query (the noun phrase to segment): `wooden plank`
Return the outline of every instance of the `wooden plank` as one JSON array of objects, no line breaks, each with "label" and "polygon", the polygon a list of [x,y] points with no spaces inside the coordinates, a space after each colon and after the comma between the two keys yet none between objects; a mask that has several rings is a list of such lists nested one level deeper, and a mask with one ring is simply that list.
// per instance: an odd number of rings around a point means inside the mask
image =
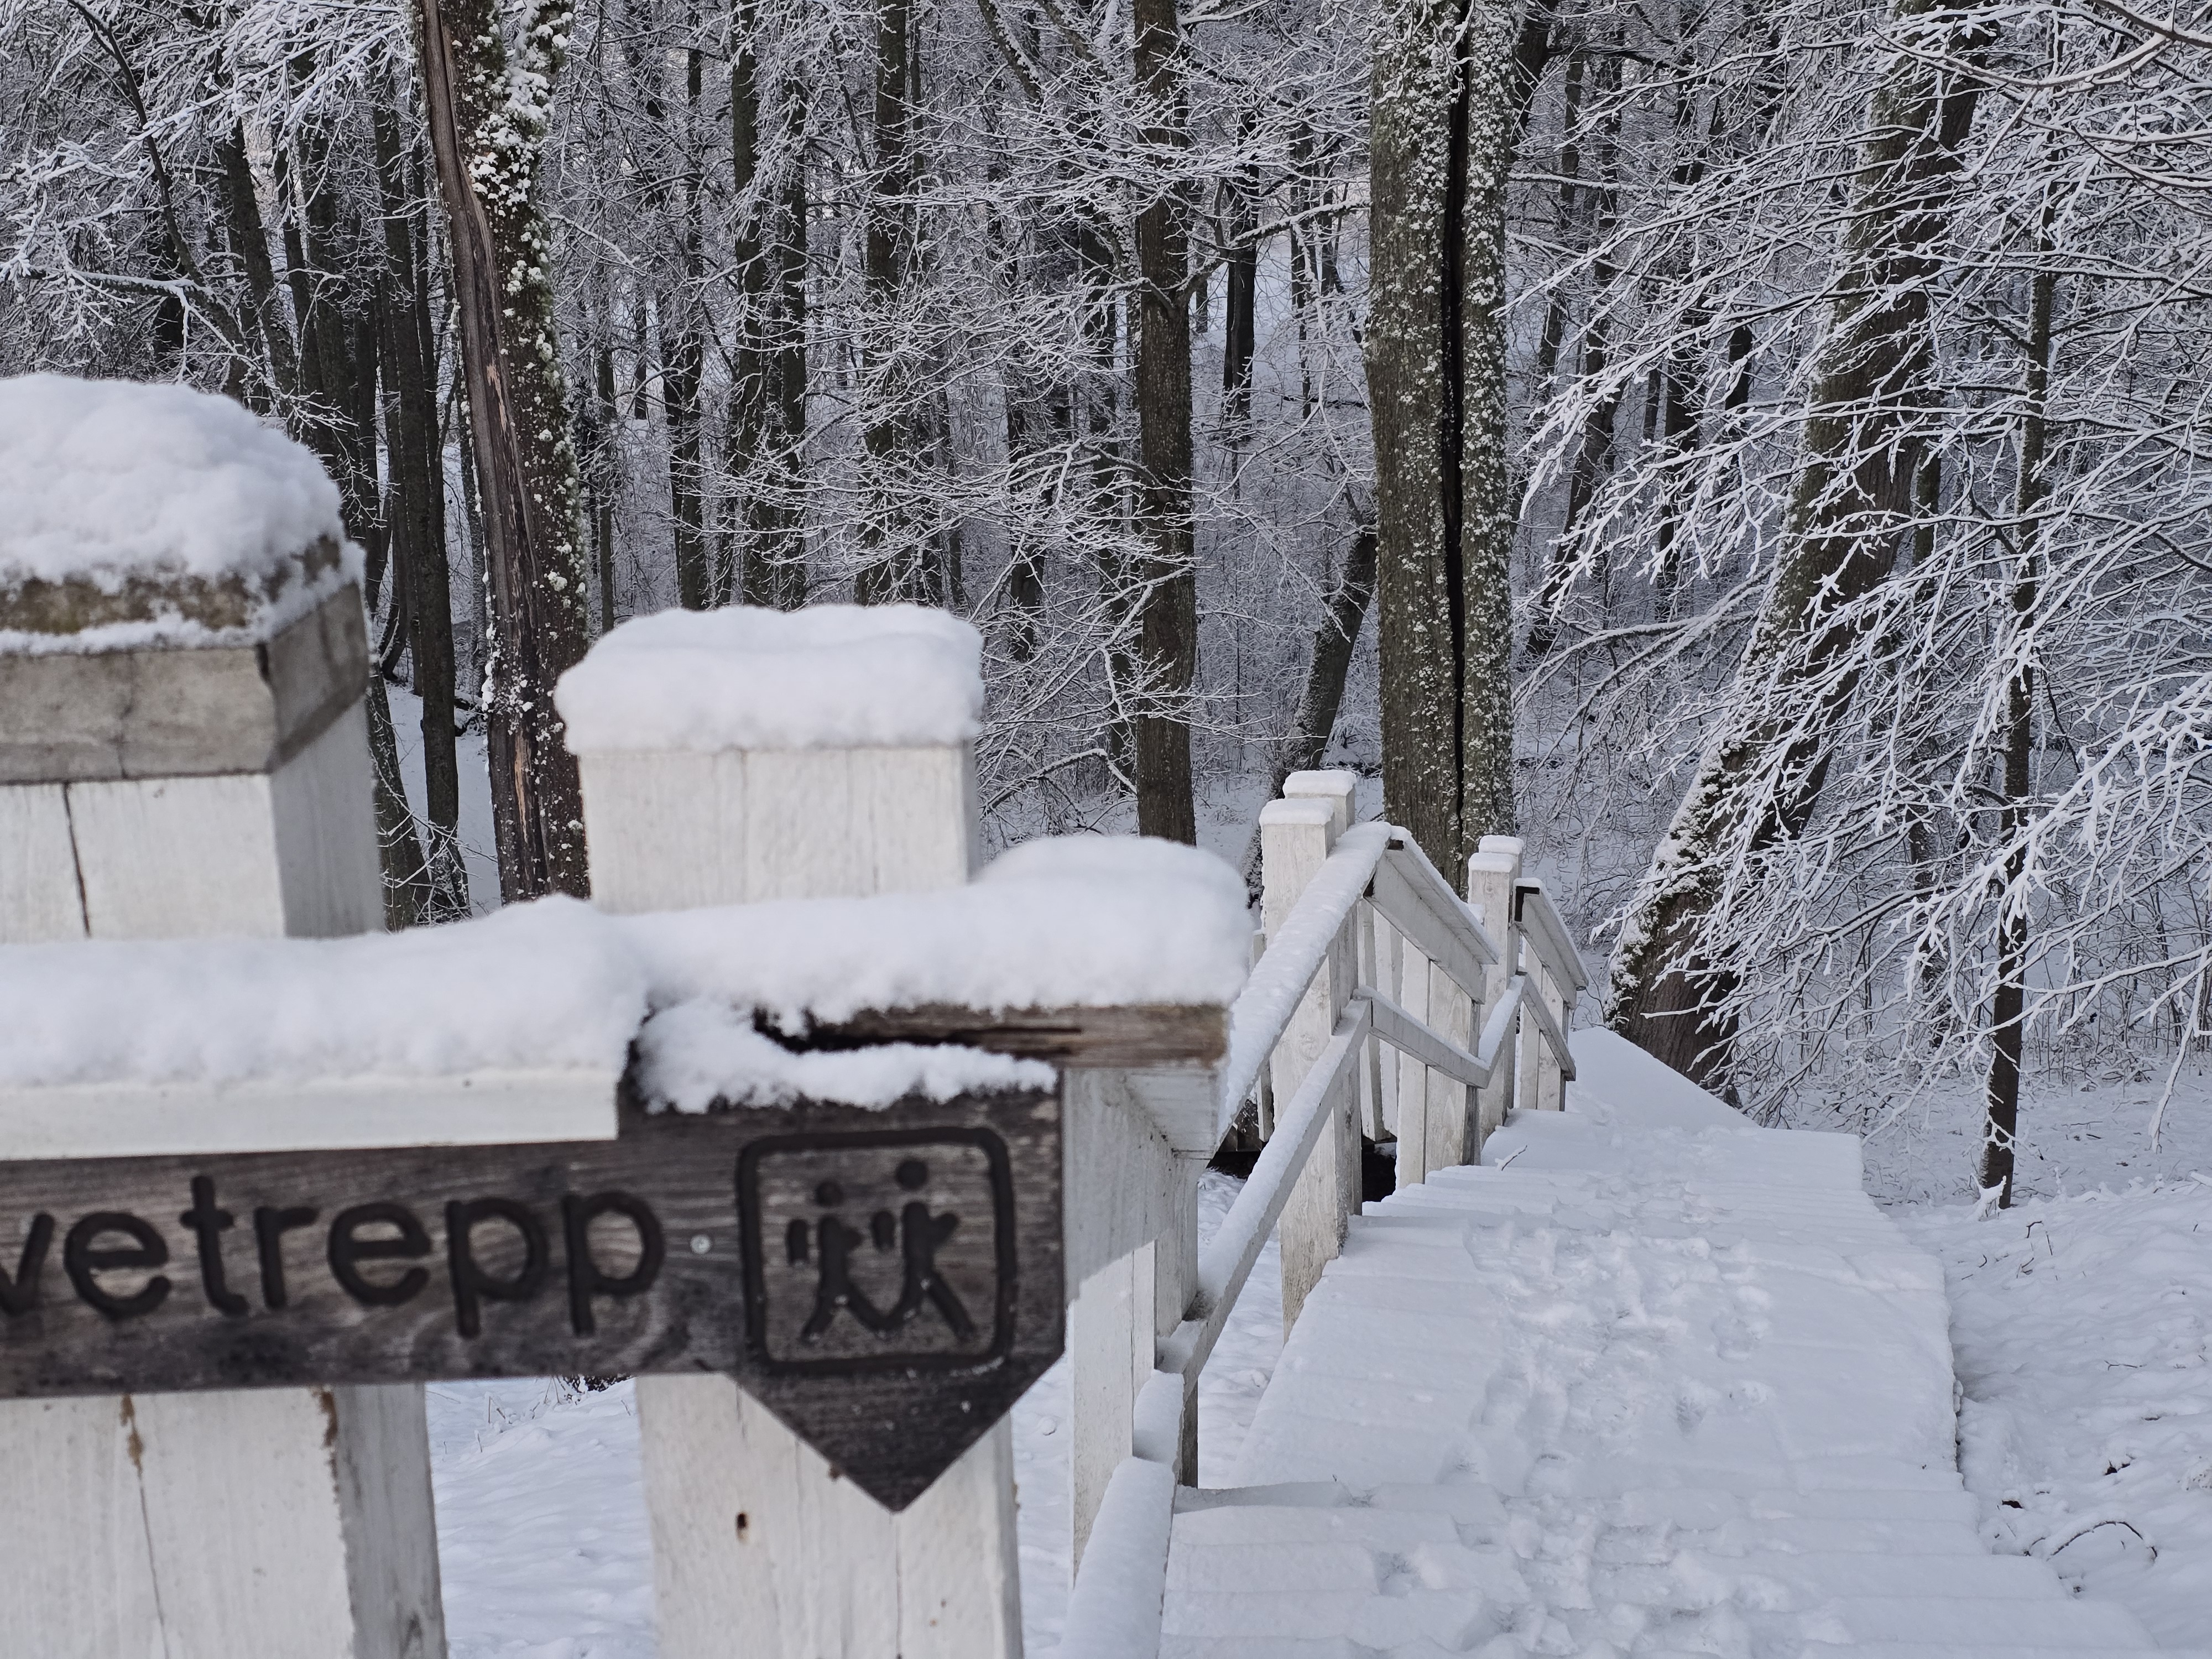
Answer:
[{"label": "wooden plank", "polygon": [[[1283,950],[1304,930],[1328,929],[1316,969],[1268,1056],[1277,1101],[1295,1097],[1308,1073],[1328,1045],[1356,977],[1356,955],[1348,924],[1358,902],[1359,890],[1332,896],[1324,872],[1330,861],[1334,826],[1345,816],[1335,804],[1320,799],[1270,801],[1261,815],[1263,918],[1273,951]],[[1287,1332],[1325,1266],[1340,1249],[1349,1214],[1358,1206],[1360,1159],[1356,1091],[1332,1102],[1332,1124],[1301,1170],[1283,1214],[1280,1239],[1285,1328]]]},{"label": "wooden plank", "polygon": [[1521,869],[1522,842],[1515,836],[1486,836],[1467,862],[1466,880],[1469,907],[1480,909],[1502,957],[1486,969],[1484,985],[1484,1037],[1476,1046],[1478,1055],[1492,1066],[1492,1082],[1479,1093],[1474,1141],[1468,1150],[1469,1161],[1480,1161],[1484,1144],[1513,1108],[1519,1063],[1516,1046],[1518,1026],[1517,1014],[1501,1023],[1497,1015],[1518,971],[1522,938],[1514,919],[1513,890]]},{"label": "wooden plank", "polygon": [[1174,1148],[1159,1134],[1127,1074],[1110,1072],[1073,1073],[1063,1080],[1066,1173],[1063,1196],[1066,1279],[1071,1291],[1109,1264],[1146,1245],[1170,1228],[1176,1215],[1176,1190],[1182,1170]]},{"label": "wooden plank", "polygon": [[1481,988],[1483,970],[1497,954],[1459,902],[1445,890],[1442,898],[1415,877],[1418,872],[1433,873],[1424,859],[1417,860],[1395,846],[1377,866],[1370,889],[1371,901],[1426,957],[1443,968],[1462,987]]},{"label": "wooden plank", "polygon": [[0,655],[0,782],[64,782],[269,772],[303,748],[362,701],[368,667],[360,590],[349,583],[260,645]]},{"label": "wooden plank", "polygon": [[1060,1659],[1142,1659],[1160,1652],[1167,1569],[1176,1486],[1174,1472],[1161,1463],[1132,1455],[1115,1470],[1099,1516],[1099,1529],[1114,1537],[1114,1548],[1101,1553],[1101,1564],[1088,1573],[1077,1571],[1067,1603],[1065,1640],[1056,1650]]},{"label": "wooden plank", "polygon": [[0,1236],[12,1240],[0,1397],[386,1382],[447,1377],[726,1371],[880,1502],[901,1509],[957,1459],[1060,1353],[1062,1332],[1060,1107],[1054,1092],[1012,1092],[875,1111],[815,1103],[696,1115],[626,1111],[618,1139],[519,1146],[27,1162],[0,1165]]},{"label": "wooden plank", "polygon": [[1260,1255],[1282,1215],[1302,1170],[1333,1121],[1332,1113],[1370,1031],[1372,1004],[1362,1000],[1352,1002],[1330,1042],[1293,1098],[1285,1103],[1277,1134],[1270,1139],[1231,1210],[1199,1259],[1197,1293],[1191,1298],[1188,1316],[1159,1345],[1159,1368],[1189,1379],[1201,1372]]},{"label": "wooden plank", "polygon": [[39,943],[83,938],[86,928],[64,787],[59,784],[0,785],[0,942]]},{"label": "wooden plank", "polygon": [[[1467,1163],[1472,1121],[1475,1115],[1476,1085],[1435,1067],[1428,1070],[1429,1105],[1427,1165],[1431,1171]],[[1469,990],[1480,991],[1480,976],[1473,988],[1463,987],[1438,965],[1431,964],[1431,1018],[1434,1033],[1471,1059],[1474,1000]]]},{"label": "wooden plank", "polygon": [[843,1048],[888,1042],[953,1042],[996,1052],[1048,1060],[1064,1068],[1133,1070],[1178,1066],[1212,1066],[1221,1062],[1228,1048],[1229,1012],[1221,1007],[1148,1005],[1121,1007],[986,1011],[933,1006],[862,1012],[846,1021],[815,1025],[799,1042],[802,1047]]},{"label": "wooden plank", "polygon": [[[1398,1139],[1395,1185],[1402,1188],[1424,1183],[1429,1172],[1427,1159],[1430,1097],[1426,1068],[1391,1044],[1397,1067],[1396,1124]],[[1425,1022],[1431,1006],[1431,988],[1441,975],[1433,975],[1431,963],[1413,940],[1401,937],[1398,1000],[1411,1018]]]},{"label": "wooden plank", "polygon": [[[755,1659],[877,1659],[881,1654],[933,1652],[932,1633],[943,1632],[965,1644],[961,1659],[1013,1659],[1021,1648],[1012,1462],[1003,1426],[983,1437],[923,1498],[896,1515],[872,1500],[746,1394],[714,1377],[645,1376],[638,1392],[648,1509],[655,1542],[656,1613],[660,1659],[721,1659],[739,1630]],[[924,789],[900,822],[896,802],[867,775],[876,767],[914,784],[896,750],[822,751],[810,762],[781,762],[734,750],[708,757],[654,750],[585,756],[583,781],[595,904],[616,913],[738,902],[794,895],[833,896],[957,885],[973,873],[977,838],[972,756],[965,748],[928,753],[940,786]],[[951,822],[921,822],[923,810]],[[935,1622],[908,1630],[902,1619]]]},{"label": "wooden plank", "polygon": [[340,937],[381,929],[384,916],[382,881],[370,775],[360,760],[369,746],[365,706],[358,702],[270,775],[270,788],[287,930],[294,937]]},{"label": "wooden plank", "polygon": [[617,1072],[546,1069],[415,1079],[351,1076],[222,1085],[88,1084],[33,1088],[0,1086],[0,1165],[10,1161],[444,1146],[479,1146],[541,1141],[612,1139],[617,1132]]},{"label": "wooden plank", "polygon": [[1589,977],[1547,890],[1540,881],[1521,880],[1515,886],[1516,923],[1535,945],[1554,979],[1572,986],[1577,992],[1588,988]]},{"label": "wooden plank", "polygon": [[[1555,1069],[1562,1079],[1571,1081],[1576,1074],[1567,1037],[1559,1023],[1562,1000],[1547,972],[1530,978],[1522,997],[1522,1007],[1536,1023],[1544,1040],[1544,1065]],[[1550,1087],[1550,1100],[1528,1103],[1540,1109],[1559,1109],[1555,1082]]]},{"label": "wooden plank", "polygon": [[88,933],[93,938],[174,938],[222,933],[274,937],[286,933],[284,895],[267,775],[238,775],[71,784],[69,795]]},{"label": "wooden plank", "polygon": [[1109,1262],[1083,1281],[1070,1305],[1067,1341],[1072,1361],[1069,1434],[1069,1481],[1073,1561],[1079,1566],[1097,1511],[1115,1470],[1131,1454],[1133,1413],[1140,1380],[1152,1375],[1153,1336],[1152,1252],[1149,1245]]},{"label": "wooden plank", "polygon": [[1363,987],[1353,994],[1372,1005],[1375,1035],[1420,1063],[1468,1086],[1480,1086],[1488,1079],[1488,1070],[1474,1054],[1442,1035],[1379,993]]}]

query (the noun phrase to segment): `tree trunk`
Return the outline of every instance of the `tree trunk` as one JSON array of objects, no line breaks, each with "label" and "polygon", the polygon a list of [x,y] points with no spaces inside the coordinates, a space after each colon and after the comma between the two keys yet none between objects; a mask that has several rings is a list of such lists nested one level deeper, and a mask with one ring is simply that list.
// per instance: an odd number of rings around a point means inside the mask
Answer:
[{"label": "tree trunk", "polygon": [[1548,46],[1547,13],[1534,10],[1518,29],[1492,0],[1391,0],[1376,19],[1371,96],[1371,306],[1364,343],[1376,451],[1385,811],[1412,830],[1439,869],[1456,870],[1483,834],[1510,832],[1513,818],[1509,561],[1513,519],[1506,463],[1503,324],[1504,187],[1512,151]]},{"label": "tree trunk", "polygon": [[618,418],[613,356],[611,345],[602,343],[596,355],[595,396],[592,404],[597,444],[587,461],[592,469],[592,545],[599,603],[599,631],[603,635],[616,627],[617,600],[613,526],[613,503],[618,479],[616,445]]},{"label": "tree trunk", "polygon": [[863,272],[876,359],[866,378],[867,414],[861,437],[869,473],[860,532],[868,558],[854,578],[855,598],[864,605],[923,599],[919,562],[892,479],[918,425],[909,407],[897,313],[911,242],[912,155],[908,96],[912,16],[908,0],[877,0],[877,51],[872,127],[874,167],[866,218]]},{"label": "tree trunk", "polygon": [[2007,686],[2001,836],[2008,842],[1999,935],[1999,969],[1992,1010],[1992,1055],[1987,1083],[1984,1134],[1978,1182],[1985,1194],[1996,1188],[1997,1207],[2008,1207],[2012,1200],[2025,1020],[2025,994],[2029,941],[2025,836],[2028,826],[2035,674],[2030,642],[2038,603],[2040,510],[2046,495],[2047,402],[2055,278],[2049,263],[2052,205],[2046,198],[2038,241],[2039,264],[2031,279],[2022,420],[2018,462],[2014,579],[2008,596],[2011,647],[2019,656]]},{"label": "tree trunk", "polygon": [[249,302],[247,314],[253,331],[267,352],[275,393],[287,403],[297,393],[297,367],[289,324],[277,286],[248,156],[243,123],[235,123],[219,142],[228,239],[243,267]]},{"label": "tree trunk", "polygon": [[[773,476],[780,495],[773,521],[773,537],[761,562],[768,591],[760,602],[787,611],[805,605],[809,589],[804,522],[809,374],[807,282],[809,198],[802,146],[793,156],[786,185],[781,234],[775,248],[777,301],[775,320],[778,337],[771,376],[780,416],[777,425],[778,465]],[[801,111],[798,87],[787,89],[788,106]]]},{"label": "tree trunk", "polygon": [[[1850,704],[1856,678],[1830,674],[1857,638],[1857,628],[1840,612],[1871,592],[1891,570],[1923,448],[1911,411],[1924,399],[1932,354],[1929,299],[1961,147],[1971,128],[1979,82],[1946,74],[1918,52],[1899,52],[1874,95],[1834,292],[1832,324],[1820,352],[1801,461],[1785,513],[1780,561],[1738,673],[1735,714],[1706,753],[1638,891],[1615,952],[1605,1005],[1608,1024],[1701,1084],[1724,1084],[1735,1035],[1732,973],[1700,954],[1704,927],[1720,896],[1720,866],[1800,832],[1816,803],[1827,759],[1827,738]],[[1900,21],[1933,11],[1936,0],[1896,0]],[[1953,44],[1971,54],[1986,37],[1961,27]]]},{"label": "tree trunk", "polygon": [[[1171,188],[1140,210],[1136,226],[1139,287],[1136,384],[1146,541],[1140,617],[1141,703],[1134,726],[1139,833],[1193,844],[1196,838],[1188,701],[1197,662],[1196,584],[1191,504],[1193,470],[1187,209],[1178,191]],[[1186,146],[1177,0],[1133,0],[1133,72],[1146,114],[1144,143],[1162,152]]]},{"label": "tree trunk", "polygon": [[1319,767],[1334,732],[1353,653],[1376,583],[1377,538],[1375,525],[1370,520],[1359,523],[1325,605],[1322,622],[1316,630],[1292,734],[1281,747],[1271,771],[1269,799],[1276,798],[1291,772]]},{"label": "tree trunk", "polygon": [[539,0],[525,21],[526,76],[510,79],[499,8],[490,0],[419,0],[425,105],[447,216],[495,635],[487,665],[485,717],[504,898],[512,902],[556,891],[588,893],[578,772],[552,702],[554,682],[582,655],[587,633],[588,586],[580,544],[580,483],[556,340],[548,230],[533,195],[546,112],[513,91],[526,85],[550,96],[569,15],[562,0]]},{"label": "tree trunk", "polygon": [[664,351],[664,400],[669,438],[669,469],[674,550],[680,605],[701,611],[713,603],[713,580],[702,499],[702,461],[701,395],[705,356],[700,314],[699,288],[702,260],[701,210],[704,181],[697,161],[697,111],[702,88],[702,54],[695,44],[686,52],[686,101],[681,128],[684,173],[680,184],[681,288],[663,301],[662,318]]},{"label": "tree trunk", "polygon": [[757,605],[767,602],[771,584],[765,580],[764,558],[775,539],[775,514],[769,434],[777,426],[772,380],[772,264],[764,232],[772,210],[760,168],[759,149],[762,102],[758,71],[759,0],[736,0],[732,9],[730,92],[734,221],[732,250],[738,300],[725,428],[726,466],[738,495],[732,511],[733,545],[724,581],[727,596]]},{"label": "tree trunk", "polygon": [[444,481],[434,364],[422,351],[430,302],[428,250],[415,246],[404,141],[396,109],[380,103],[371,112],[380,182],[388,301],[383,309],[381,347],[393,418],[386,423],[386,463],[392,486],[390,519],[395,568],[404,576],[416,690],[420,701],[425,812],[431,843],[428,852],[429,920],[457,919],[470,913],[465,871],[458,840],[459,778],[453,688],[455,670],[450,577],[444,525]]}]

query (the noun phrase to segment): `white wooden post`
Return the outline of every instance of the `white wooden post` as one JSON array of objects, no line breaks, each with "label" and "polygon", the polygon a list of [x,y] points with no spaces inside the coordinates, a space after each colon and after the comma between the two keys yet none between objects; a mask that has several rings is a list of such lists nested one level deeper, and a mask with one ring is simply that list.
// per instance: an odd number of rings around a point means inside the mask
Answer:
[{"label": "white wooden post", "polygon": [[[1072,1399],[1069,1445],[1073,1559],[1079,1562],[1113,1471],[1133,1451],[1133,1413],[1137,1394],[1154,1371],[1158,1339],[1179,1323],[1196,1288],[1195,1194],[1207,1154],[1170,1146],[1152,1109],[1168,1090],[1196,1088],[1211,1107],[1211,1077],[1085,1068],[1065,1072],[1066,1270],[1075,1297],[1070,1307],[1067,1340]],[[1195,1415],[1188,1409],[1176,1477],[1185,1484],[1195,1483]],[[1187,1407],[1194,1400],[1195,1379],[1187,1379]]]},{"label": "white wooden post", "polygon": [[1152,1372],[1156,1348],[1155,1282],[1156,1246],[1149,1243],[1119,1257],[1085,1279],[1068,1310],[1067,1341],[1071,1368],[1070,1486],[1073,1564],[1079,1565],[1091,1528],[1114,1471],[1131,1453],[1136,1394]]},{"label": "white wooden post", "polygon": [[[1279,1224],[1285,1325],[1287,1334],[1322,1271],[1341,1247],[1347,1219],[1359,1203],[1359,1139],[1357,1086],[1344,1089],[1331,1106],[1334,1133],[1323,1134],[1294,1187]],[[1271,938],[1278,937],[1296,901],[1317,874],[1351,816],[1354,779],[1348,772],[1295,773],[1285,784],[1285,799],[1267,804],[1261,814],[1263,924]],[[1350,997],[1357,963],[1350,926],[1339,936],[1268,1061],[1277,1102],[1289,1102],[1328,1042]],[[1401,1116],[1401,1146],[1407,1132]]]},{"label": "white wooden post", "polygon": [[[131,570],[90,623],[149,620],[166,610],[222,629],[222,644],[130,649],[0,650],[0,942],[227,934],[328,936],[380,929],[384,924],[363,696],[368,652],[358,590],[333,539],[297,550],[270,589],[312,581],[328,591],[320,602],[287,623],[237,612],[238,594],[157,564]],[[52,1399],[0,1405],[0,1557],[12,1565],[0,1651],[26,1658],[434,1659],[445,1652],[422,1390],[419,1384]],[[65,634],[66,583],[8,582],[0,571],[0,632]],[[114,605],[142,605],[144,618],[114,614]]]},{"label": "white wooden post", "polygon": [[[1011,1426],[1002,1420],[908,1510],[894,1515],[856,1487],[726,1377],[654,1376],[637,1385],[662,1659],[1018,1659],[1021,1646]],[[580,756],[595,903],[624,912],[790,897],[854,895],[959,885],[972,877],[979,848],[972,750],[965,744],[905,747],[818,747],[803,750],[590,749]]]},{"label": "white wooden post", "polygon": [[[1510,984],[1520,960],[1520,939],[1515,915],[1515,885],[1519,877],[1523,844],[1518,837],[1484,836],[1468,861],[1467,890],[1468,902],[1482,913],[1485,928],[1498,948],[1501,959],[1486,972],[1485,1007],[1493,1008]],[[1509,1032],[1497,1060],[1492,1084],[1479,1093],[1477,1138],[1468,1157],[1479,1160],[1482,1146],[1515,1106],[1516,1075],[1521,1054],[1517,1030]]]}]

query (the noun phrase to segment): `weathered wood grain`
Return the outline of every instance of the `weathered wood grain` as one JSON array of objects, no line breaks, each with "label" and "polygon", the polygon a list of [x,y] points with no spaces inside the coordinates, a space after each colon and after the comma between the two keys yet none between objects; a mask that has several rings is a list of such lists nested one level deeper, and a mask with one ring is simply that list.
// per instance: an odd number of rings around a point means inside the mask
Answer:
[{"label": "weathered wood grain", "polygon": [[627,1109],[617,1139],[501,1147],[19,1162],[0,1166],[0,1396],[32,1396],[556,1374],[726,1372],[858,1485],[895,1510],[909,1503],[982,1434],[1061,1351],[1062,1325],[1060,1102],[1048,1091],[908,1103],[882,1111],[811,1103],[692,1116]]},{"label": "weathered wood grain", "polygon": [[70,782],[267,772],[304,748],[362,699],[368,666],[360,591],[349,583],[264,641],[198,648],[152,647],[119,651],[0,654],[0,782]]},{"label": "weathered wood grain", "polygon": [[848,1021],[815,1025],[803,1040],[810,1046],[832,1048],[889,1042],[956,1042],[990,1051],[1044,1060],[1066,1068],[1131,1070],[1182,1065],[1216,1066],[1227,1053],[1228,1012],[1223,1007],[1152,1005],[1104,1008],[1024,1009],[991,1012],[933,1006],[864,1012]]}]

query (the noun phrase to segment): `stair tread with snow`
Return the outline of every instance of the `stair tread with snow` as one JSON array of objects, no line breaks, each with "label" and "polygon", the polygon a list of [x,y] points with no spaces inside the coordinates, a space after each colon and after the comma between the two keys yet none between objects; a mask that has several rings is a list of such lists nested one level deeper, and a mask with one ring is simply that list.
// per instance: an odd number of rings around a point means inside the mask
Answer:
[{"label": "stair tread with snow", "polygon": [[1862,1193],[1856,1139],[1752,1127],[1716,1100],[1701,1116],[1668,1073],[1664,1122],[1640,1121],[1635,1099],[1656,1065],[1607,1033],[1578,1032],[1568,1112],[1517,1115],[1486,1147],[1484,1168],[1449,1169],[1365,1209],[1304,1305],[1246,1436],[1232,1489],[1182,1494],[1172,1526],[1163,1659],[1541,1652],[1854,1654],[1897,1659],[2144,1653],[2152,1639],[2125,1608],[2072,1596],[2042,1560],[1989,1553],[1957,1471],[1948,1305],[1940,1270]]}]

